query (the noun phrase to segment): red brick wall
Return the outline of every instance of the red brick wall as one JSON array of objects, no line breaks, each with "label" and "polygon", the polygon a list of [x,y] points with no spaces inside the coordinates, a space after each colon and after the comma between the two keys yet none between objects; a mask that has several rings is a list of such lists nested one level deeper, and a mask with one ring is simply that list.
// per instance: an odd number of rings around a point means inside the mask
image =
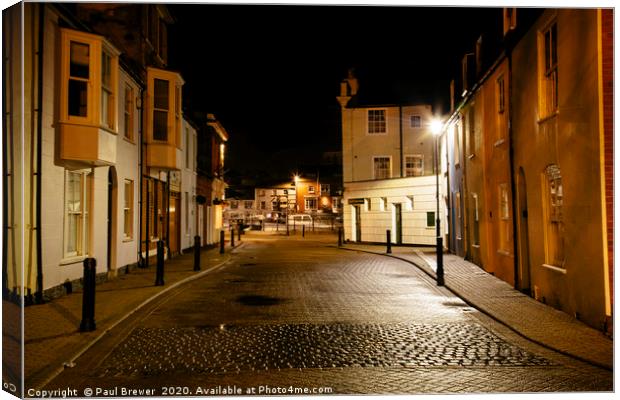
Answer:
[{"label": "red brick wall", "polygon": [[605,173],[605,188],[606,204],[608,247],[609,269],[611,289],[611,299],[613,308],[613,246],[614,242],[613,231],[614,227],[613,220],[613,188],[614,159],[613,136],[613,71],[614,67],[613,62],[613,22],[614,20],[613,9],[604,9],[602,12],[602,69],[603,91],[603,114]]}]

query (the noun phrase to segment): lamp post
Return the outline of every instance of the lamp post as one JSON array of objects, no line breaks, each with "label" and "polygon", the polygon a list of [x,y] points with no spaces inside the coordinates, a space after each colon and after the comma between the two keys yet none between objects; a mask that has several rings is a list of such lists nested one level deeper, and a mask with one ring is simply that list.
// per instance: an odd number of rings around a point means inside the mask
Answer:
[{"label": "lamp post", "polygon": [[443,251],[443,239],[441,235],[440,216],[440,204],[439,183],[439,138],[442,133],[443,125],[440,120],[436,119],[431,122],[431,130],[435,138],[435,164],[436,186],[436,259],[437,267],[436,272],[437,286],[444,286]]}]

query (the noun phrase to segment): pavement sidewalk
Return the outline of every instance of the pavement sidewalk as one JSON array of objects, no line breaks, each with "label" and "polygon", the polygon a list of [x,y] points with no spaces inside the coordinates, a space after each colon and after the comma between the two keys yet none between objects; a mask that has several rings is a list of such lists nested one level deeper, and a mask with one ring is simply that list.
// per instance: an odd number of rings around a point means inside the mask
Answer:
[{"label": "pavement sidewalk", "polygon": [[[82,314],[82,298],[83,294],[81,289],[43,304],[24,307],[25,359],[25,376],[26,388],[40,388],[80,354],[97,341],[109,330],[135,312],[140,312],[141,307],[172,287],[206,274],[227,262],[230,258],[231,250],[227,242],[225,254],[219,254],[219,247],[201,251],[201,271],[193,271],[194,251],[165,260],[164,269],[164,286],[154,286],[156,267],[153,262],[146,269],[136,268],[127,273],[123,273],[96,286],[95,320],[98,328],[92,332],[78,332]],[[237,248],[244,243],[237,242]]]},{"label": "pavement sidewalk", "polygon": [[[516,290],[507,283],[489,274],[476,265],[454,255],[444,253],[444,274],[446,287],[469,304],[502,323],[521,335],[539,344],[598,366],[611,370],[613,369],[613,341],[602,333],[588,326],[567,314],[537,301]],[[435,248],[393,247],[391,254],[386,254],[386,245],[346,244],[341,248],[384,255],[410,262],[435,279],[436,261]]]}]

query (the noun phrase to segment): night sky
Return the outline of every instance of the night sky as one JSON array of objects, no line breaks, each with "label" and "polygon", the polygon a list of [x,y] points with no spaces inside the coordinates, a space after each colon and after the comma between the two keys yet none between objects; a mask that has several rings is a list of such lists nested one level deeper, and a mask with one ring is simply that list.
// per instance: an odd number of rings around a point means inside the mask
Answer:
[{"label": "night sky", "polygon": [[176,21],[169,29],[169,67],[182,73],[185,80],[184,103],[189,110],[215,113],[230,134],[227,168],[237,174],[270,173],[278,172],[286,176],[300,166],[319,159],[323,151],[340,149],[340,107],[336,99],[340,85],[349,68],[354,68],[360,81],[360,89],[393,103],[402,101],[432,104],[436,113],[449,112],[449,83],[459,72],[460,60],[465,52],[472,52],[477,38],[484,31],[501,34],[501,9],[399,6],[335,6],[186,4],[168,6]]}]

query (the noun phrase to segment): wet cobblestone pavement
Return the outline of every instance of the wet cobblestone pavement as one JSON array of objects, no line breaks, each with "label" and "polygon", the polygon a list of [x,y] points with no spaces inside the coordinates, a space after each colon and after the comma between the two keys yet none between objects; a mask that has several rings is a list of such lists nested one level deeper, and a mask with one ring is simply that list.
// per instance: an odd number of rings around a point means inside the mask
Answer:
[{"label": "wet cobblestone pavement", "polygon": [[[100,370],[100,377],[129,374],[140,375],[153,375],[172,373],[218,373],[293,368],[391,367],[482,366],[530,366],[551,365],[550,361],[532,354],[508,343],[481,326],[469,324],[445,324],[441,325],[284,325],[238,326],[167,329],[138,328],[128,339],[115,350]],[[252,349],[240,352],[235,349]],[[164,349],[159,343],[167,343]]]},{"label": "wet cobblestone pavement", "polygon": [[163,386],[179,386],[193,395],[201,395],[197,388],[231,385],[243,388],[258,387],[328,387],[331,394],[503,393],[526,392],[613,391],[613,373],[572,359],[530,342],[472,308],[407,263],[374,255],[341,251],[310,240],[261,238],[249,240],[246,236],[244,246],[236,251],[233,262],[175,291],[118,333],[114,333],[93,348],[48,386],[52,388],[68,385],[78,388],[109,386],[152,388],[161,396]]}]

